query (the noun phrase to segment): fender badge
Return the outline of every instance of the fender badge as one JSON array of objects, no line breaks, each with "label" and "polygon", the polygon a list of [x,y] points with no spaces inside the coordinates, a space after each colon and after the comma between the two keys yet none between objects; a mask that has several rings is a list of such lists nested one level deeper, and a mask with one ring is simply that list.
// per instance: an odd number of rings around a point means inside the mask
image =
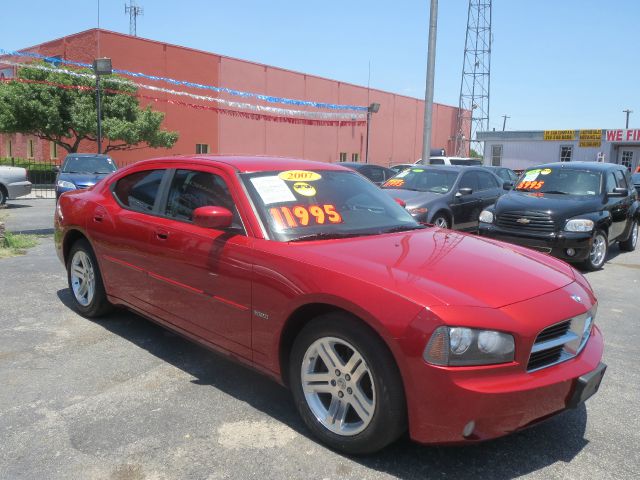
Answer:
[{"label": "fender badge", "polygon": [[571,298],[575,301],[579,303],[581,303],[582,300],[580,296],[573,294],[575,295],[571,295]]},{"label": "fender badge", "polygon": [[268,320],[269,319],[269,315],[267,314],[254,309],[253,312],[255,316]]}]

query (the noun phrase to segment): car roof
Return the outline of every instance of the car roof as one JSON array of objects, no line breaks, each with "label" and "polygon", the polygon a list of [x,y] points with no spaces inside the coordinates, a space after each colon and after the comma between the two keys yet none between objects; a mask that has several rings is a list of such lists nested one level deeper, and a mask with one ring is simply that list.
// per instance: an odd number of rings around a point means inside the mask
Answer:
[{"label": "car roof", "polygon": [[350,162],[340,162],[339,165],[344,166],[348,168],[352,168],[368,166],[373,166],[385,169],[389,168],[384,166],[373,164],[368,163]]},{"label": "car roof", "polygon": [[337,164],[292,158],[271,156],[216,155],[179,155],[168,157],[155,158],[136,163],[135,165],[156,164],[182,162],[206,166],[218,163],[224,164],[236,170],[241,173],[251,173],[264,171],[281,170],[298,170],[302,169],[317,170],[334,170],[338,171],[347,169]]},{"label": "car roof", "polygon": [[72,157],[78,157],[85,158],[83,157],[98,158],[111,158],[111,156],[106,154],[90,153],[68,153],[65,158]]},{"label": "car roof", "polygon": [[622,165],[603,162],[590,162],[576,161],[574,162],[557,162],[539,165],[525,169],[528,170],[542,168],[559,168],[570,169],[591,170],[600,172],[605,171],[627,169]]}]

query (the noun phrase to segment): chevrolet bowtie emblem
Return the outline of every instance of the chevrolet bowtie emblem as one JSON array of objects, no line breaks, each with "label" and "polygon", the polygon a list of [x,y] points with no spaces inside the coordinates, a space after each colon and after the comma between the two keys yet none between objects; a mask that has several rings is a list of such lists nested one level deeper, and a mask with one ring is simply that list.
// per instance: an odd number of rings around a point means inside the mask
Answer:
[{"label": "chevrolet bowtie emblem", "polygon": [[530,223],[530,220],[526,218],[520,218],[516,220],[516,222],[522,224],[526,224]]}]

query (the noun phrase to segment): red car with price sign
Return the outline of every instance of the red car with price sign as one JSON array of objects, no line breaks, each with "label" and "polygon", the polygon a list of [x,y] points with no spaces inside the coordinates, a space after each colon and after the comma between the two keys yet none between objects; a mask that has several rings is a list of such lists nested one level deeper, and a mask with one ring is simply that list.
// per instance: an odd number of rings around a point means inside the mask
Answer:
[{"label": "red car with price sign", "polygon": [[290,387],[297,409],[311,431],[328,446],[349,453],[370,453],[386,446],[408,429],[411,438],[421,443],[462,443],[490,439],[521,429],[581,403],[597,391],[606,367],[601,361],[604,341],[595,323],[597,301],[586,279],[567,264],[530,250],[418,223],[403,207],[360,175],[338,165],[280,158],[207,156],[149,160],[124,168],[88,190],[63,193],[55,217],[57,251],[67,270],[69,284],[77,310],[88,318],[103,315],[114,305],[127,307],[189,338],[259,370]]}]

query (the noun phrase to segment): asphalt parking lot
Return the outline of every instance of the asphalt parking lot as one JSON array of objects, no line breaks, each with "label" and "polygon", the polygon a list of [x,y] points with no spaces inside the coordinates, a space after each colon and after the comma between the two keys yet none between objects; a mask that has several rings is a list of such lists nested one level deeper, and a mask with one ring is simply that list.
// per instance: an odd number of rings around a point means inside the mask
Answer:
[{"label": "asphalt parking lot", "polygon": [[120,310],[99,321],[86,320],[73,311],[64,269],[55,255],[50,229],[54,202],[49,200],[14,201],[0,213],[9,215],[6,226],[12,231],[31,231],[47,235],[25,256],[0,260],[0,479],[250,479],[318,479],[429,478],[640,479],[640,354],[640,250],[623,254],[614,246],[603,270],[586,274],[600,299],[597,321],[605,337],[605,362],[609,367],[599,393],[577,410],[569,411],[531,429],[487,443],[462,447],[425,447],[404,439],[374,456],[354,458],[339,455],[316,443],[303,426],[285,389],[254,372],[172,334],[139,316]]}]

